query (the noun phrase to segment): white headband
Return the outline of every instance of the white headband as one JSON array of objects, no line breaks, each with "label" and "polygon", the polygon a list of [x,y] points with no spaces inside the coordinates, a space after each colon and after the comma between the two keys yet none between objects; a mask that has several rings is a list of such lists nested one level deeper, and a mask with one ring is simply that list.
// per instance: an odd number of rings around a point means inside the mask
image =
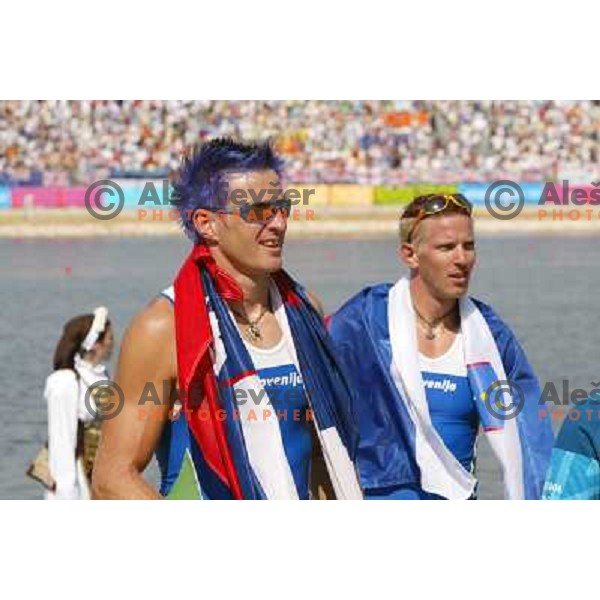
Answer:
[{"label": "white headband", "polygon": [[83,350],[87,351],[91,350],[96,343],[100,335],[105,331],[108,314],[107,307],[101,306],[94,309],[94,317],[92,325],[85,338],[81,346]]}]

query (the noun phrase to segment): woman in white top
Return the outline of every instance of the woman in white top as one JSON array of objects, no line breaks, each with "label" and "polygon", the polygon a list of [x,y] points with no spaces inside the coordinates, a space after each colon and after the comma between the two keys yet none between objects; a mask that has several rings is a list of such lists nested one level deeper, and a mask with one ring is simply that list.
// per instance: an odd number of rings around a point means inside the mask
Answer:
[{"label": "woman in white top", "polygon": [[106,307],[98,307],[93,313],[76,317],[67,322],[54,354],[54,372],[47,378],[44,392],[48,410],[48,461],[49,473],[54,483],[54,487],[46,492],[46,499],[90,499],[89,484],[83,460],[83,439],[84,425],[94,421],[93,404],[91,409],[86,407],[85,398],[88,387],[99,381],[108,379],[107,369],[101,362],[110,355],[114,341],[111,325]]}]

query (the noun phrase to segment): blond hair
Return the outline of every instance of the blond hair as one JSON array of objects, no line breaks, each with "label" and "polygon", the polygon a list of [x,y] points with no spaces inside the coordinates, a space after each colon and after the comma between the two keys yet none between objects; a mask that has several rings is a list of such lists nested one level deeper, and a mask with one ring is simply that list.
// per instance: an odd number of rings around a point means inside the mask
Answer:
[{"label": "blond hair", "polygon": [[[465,214],[472,218],[472,207],[466,198],[461,194],[430,194],[415,197],[405,208],[400,218],[399,229],[401,243],[412,243],[417,237],[417,232],[421,230],[419,226],[426,219],[450,213],[459,214]],[[438,211],[424,214],[421,209],[428,200],[443,198],[446,202],[445,206]]]}]

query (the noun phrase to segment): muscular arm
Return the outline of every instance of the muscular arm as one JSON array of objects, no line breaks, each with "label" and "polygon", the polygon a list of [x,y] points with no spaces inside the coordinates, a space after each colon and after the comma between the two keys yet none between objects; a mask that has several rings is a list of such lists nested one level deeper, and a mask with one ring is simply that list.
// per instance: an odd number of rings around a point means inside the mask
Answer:
[{"label": "muscular arm", "polygon": [[170,395],[175,385],[177,369],[173,309],[168,301],[159,298],[142,310],[133,320],[125,335],[121,348],[115,381],[124,394],[124,407],[117,416],[102,423],[102,437],[94,469],[92,488],[93,497],[97,499],[160,499],[158,492],[144,480],[142,474],[149,462],[158,443],[170,409]]}]

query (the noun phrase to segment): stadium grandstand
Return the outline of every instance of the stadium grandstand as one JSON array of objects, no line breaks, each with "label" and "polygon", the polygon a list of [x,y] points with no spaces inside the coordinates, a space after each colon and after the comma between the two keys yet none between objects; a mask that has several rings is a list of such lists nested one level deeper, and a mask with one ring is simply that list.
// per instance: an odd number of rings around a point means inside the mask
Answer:
[{"label": "stadium grandstand", "polygon": [[445,183],[493,180],[507,178],[524,181],[556,180],[562,172],[592,173],[599,168],[600,101],[27,101],[0,101],[0,184],[7,186],[80,186],[104,178],[166,177],[176,167],[184,149],[211,137],[271,138],[287,161],[287,171],[292,181],[310,183],[343,183],[399,185],[417,182]]}]

